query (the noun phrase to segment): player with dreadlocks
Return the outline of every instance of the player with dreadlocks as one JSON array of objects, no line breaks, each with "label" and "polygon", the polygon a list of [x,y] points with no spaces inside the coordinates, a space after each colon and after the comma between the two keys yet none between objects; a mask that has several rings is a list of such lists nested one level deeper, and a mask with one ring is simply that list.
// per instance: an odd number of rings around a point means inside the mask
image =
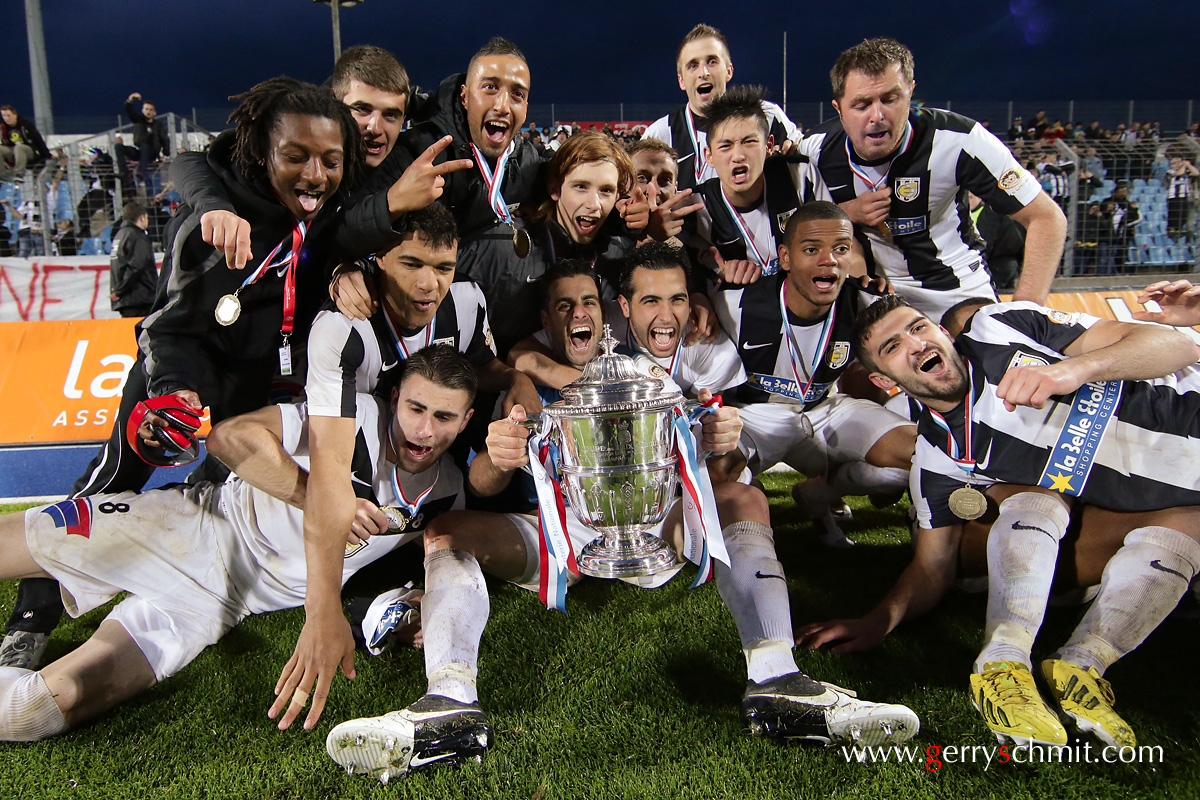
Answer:
[{"label": "player with dreadlocks", "polygon": [[[137,327],[138,359],[129,372],[113,434],[76,484],[73,497],[142,488],[157,464],[181,462],[194,453],[194,426],[207,405],[213,423],[261,407],[276,399],[271,392],[286,382],[302,388],[305,372],[295,345],[307,340],[309,324],[327,294],[333,211],[340,191],[355,181],[363,168],[362,140],[349,109],[323,89],[280,76],[263,82],[233,99],[240,103],[229,119],[236,129],[218,136],[209,150],[208,161],[241,216],[252,223],[252,251],[263,256],[243,271],[227,270],[222,253],[202,241],[199,213],[184,204],[168,228],[165,257],[153,309]],[[56,583],[31,584],[25,581],[0,654],[0,665],[35,667],[63,608]],[[223,478],[219,465],[205,477]]]}]

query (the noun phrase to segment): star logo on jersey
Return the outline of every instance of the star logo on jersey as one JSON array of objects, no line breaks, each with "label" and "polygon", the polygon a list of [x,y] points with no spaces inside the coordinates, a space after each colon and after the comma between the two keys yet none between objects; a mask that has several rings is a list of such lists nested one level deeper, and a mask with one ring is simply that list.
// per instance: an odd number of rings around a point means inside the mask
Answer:
[{"label": "star logo on jersey", "polygon": [[1074,492],[1074,490],[1070,483],[1071,475],[1064,475],[1060,473],[1056,475],[1049,476],[1052,482],[1048,489],[1062,493]]},{"label": "star logo on jersey", "polygon": [[898,199],[904,202],[911,202],[915,200],[919,197],[921,190],[921,178],[917,177],[903,177],[897,179],[894,190]]},{"label": "star logo on jersey", "polygon": [[831,348],[828,362],[830,367],[834,369],[840,368],[847,363],[850,357],[851,350],[851,346],[850,342],[844,341],[838,341],[833,343]]},{"label": "star logo on jersey", "polygon": [[792,209],[778,214],[777,215],[777,224],[779,233],[783,235],[788,221],[797,209]]}]

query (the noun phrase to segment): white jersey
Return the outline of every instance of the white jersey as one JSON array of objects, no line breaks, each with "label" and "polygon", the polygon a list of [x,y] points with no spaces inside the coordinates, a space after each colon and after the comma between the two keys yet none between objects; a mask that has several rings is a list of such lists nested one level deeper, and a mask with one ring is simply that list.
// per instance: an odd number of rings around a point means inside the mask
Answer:
[{"label": "white jersey", "polygon": [[306,391],[308,410],[313,416],[355,417],[354,395],[374,393],[379,385],[398,382],[401,362],[410,354],[429,345],[446,343],[454,346],[478,367],[496,357],[483,293],[475,282],[461,281],[453,283],[430,324],[413,332],[396,330],[401,346],[395,346],[383,308],[366,320],[349,319],[335,309],[326,309],[319,312],[312,325],[309,337]]},{"label": "white jersey", "polygon": [[[246,484],[235,476],[221,487],[221,504],[233,531],[219,546],[231,576],[250,613],[259,613],[288,606],[288,597],[298,606],[303,602],[307,578],[303,529],[303,512]],[[347,545],[343,570],[343,582],[360,569],[421,534],[429,519],[445,511],[464,508],[462,473],[445,455],[438,463],[422,473],[395,472],[402,492],[411,501],[433,486],[421,506],[421,511],[399,532],[373,536],[357,546]],[[358,396],[356,448],[352,464],[352,478],[357,490],[382,507],[399,506],[392,484],[393,466],[385,457],[389,416],[385,402],[372,396]],[[283,447],[304,470],[308,468],[307,410],[304,404],[279,406],[283,423]]]},{"label": "white jersey", "polygon": [[[644,356],[664,369],[687,396],[694,397],[702,389],[709,389],[715,394],[727,389],[738,386],[745,382],[746,376],[735,344],[722,330],[718,330],[717,338],[711,343],[701,342],[688,346],[679,346],[672,358],[657,358],[638,346],[630,332],[628,321],[614,303],[607,310],[606,319],[610,322],[613,337],[631,350]],[[692,329],[687,325],[681,338],[686,338]]]},{"label": "white jersey", "polygon": [[[655,121],[648,126],[642,135],[642,139],[657,139],[673,147],[677,152],[678,171],[677,184],[680,189],[691,188],[717,176],[716,171],[704,157],[704,151],[707,146],[707,135],[702,118],[696,118],[686,104],[674,112]],[[795,124],[789,119],[781,107],[771,102],[763,101],[762,105],[775,145],[782,146],[785,140],[795,143],[801,141],[802,134]]]}]

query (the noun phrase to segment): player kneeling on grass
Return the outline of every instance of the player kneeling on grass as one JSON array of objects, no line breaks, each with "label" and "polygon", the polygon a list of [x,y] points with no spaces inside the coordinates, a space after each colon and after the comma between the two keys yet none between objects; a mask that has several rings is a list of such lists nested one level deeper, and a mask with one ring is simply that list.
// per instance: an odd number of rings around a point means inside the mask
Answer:
[{"label": "player kneeling on grass", "polygon": [[[421,607],[428,692],[405,710],[339,724],[327,737],[327,752],[348,771],[386,780],[429,764],[448,764],[483,755],[492,740],[489,722],[479,703],[476,684],[480,640],[489,615],[489,599],[482,571],[534,590],[554,575],[542,576],[538,515],[467,511],[441,516],[426,530],[426,593]],[[794,660],[787,583],[775,553],[767,500],[761,491],[745,484],[725,483],[713,487],[729,565],[714,559],[716,587],[735,620],[748,666],[748,685],[741,704],[741,721],[755,733],[829,743],[838,741],[877,745],[905,741],[919,732],[919,720],[907,706],[865,702],[800,672]],[[598,354],[603,323],[598,280],[587,263],[567,261],[553,266],[545,278],[542,318],[550,352],[563,363],[581,366]],[[487,497],[502,491],[529,462],[523,409],[515,405],[511,417],[490,423],[485,449],[471,463],[470,484],[474,493]],[[736,447],[742,428],[736,409],[726,407],[703,417],[700,449],[722,454]],[[677,501],[660,527],[651,531],[684,552],[683,503]],[[576,552],[597,536],[568,512],[566,531]],[[628,582],[651,586],[663,583],[662,573],[644,581],[631,577]],[[698,398],[705,403],[712,394],[702,389]],[[558,394],[553,390],[542,398],[551,403]]]},{"label": "player kneeling on grass", "polygon": [[[301,606],[305,598],[307,564],[314,560],[302,526],[307,480],[308,419],[305,405],[271,406],[218,424],[208,439],[208,448],[237,474],[224,484],[179,484],[138,494],[130,492],[69,500],[0,518],[0,578],[51,577],[60,582],[67,609],[74,617],[98,607],[123,590],[129,592],[86,643],[39,671],[0,666],[0,741],[40,740],[78,725],[174,674],[248,615]],[[462,507],[462,475],[443,454],[467,422],[477,383],[469,363],[449,346],[440,345],[413,354],[389,407],[381,399],[359,398],[356,464],[366,468],[352,538],[342,543],[342,580],[420,534],[426,521],[436,513]],[[332,676],[301,675],[288,667],[269,715],[287,710],[279,725],[284,729],[304,710],[311,692],[313,703],[304,727],[312,728],[321,714]],[[423,498],[422,514],[397,515],[403,498]],[[344,673],[353,678],[352,655],[341,662]],[[276,458],[281,446],[292,458]]]},{"label": "player kneeling on grass", "polygon": [[1182,334],[1159,327],[1102,320],[1082,314],[1067,314],[1027,303],[999,304],[978,310],[957,340],[898,298],[884,298],[858,319],[855,343],[877,386],[898,386],[923,405],[911,485],[920,527],[914,560],[880,604],[862,619],[818,624],[801,631],[801,641],[814,645],[843,639],[854,648],[872,647],[898,624],[931,608],[953,583],[964,523],[984,511],[985,493],[1000,505],[987,542],[988,596],[985,642],[970,680],[972,700],[998,739],[1063,746],[1068,740],[1066,729],[1038,693],[1032,673],[1032,646],[1042,621],[1071,506],[1078,500],[1108,511],[1125,512],[1130,531],[1104,568],[1096,598],[1067,643],[1040,664],[1055,704],[1080,731],[1093,734],[1109,746],[1135,746],[1137,737],[1113,709],[1112,689],[1101,675],[1113,663],[1139,645],[1172,610],[1200,568],[1200,466],[1197,346]]}]

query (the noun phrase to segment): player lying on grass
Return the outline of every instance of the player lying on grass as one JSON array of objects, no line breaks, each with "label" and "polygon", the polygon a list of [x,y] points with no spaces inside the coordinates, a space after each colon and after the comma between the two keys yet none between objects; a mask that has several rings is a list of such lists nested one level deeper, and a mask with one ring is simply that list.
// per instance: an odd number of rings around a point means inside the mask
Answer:
[{"label": "player lying on grass", "polygon": [[[0,580],[39,575],[60,581],[67,609],[74,617],[98,607],[123,590],[130,593],[82,646],[38,671],[0,667],[0,740],[27,741],[53,736],[86,721],[174,674],[248,615],[301,606],[305,597],[307,544],[302,523],[307,487],[308,423],[306,406],[271,406],[218,424],[208,439],[208,449],[238,474],[223,484],[176,485],[139,494],[128,492],[69,500],[0,518]],[[354,531],[345,546],[342,579],[418,536],[431,516],[462,506],[462,474],[443,453],[466,424],[477,384],[470,364],[450,346],[440,345],[413,354],[390,404],[370,397],[360,398],[354,467],[368,497],[358,500]],[[278,726],[287,728],[313,699],[304,727],[312,728],[321,714],[332,678],[297,671],[294,656],[277,685],[270,718],[285,712]],[[353,678],[353,655],[341,659],[342,672]],[[280,445],[292,458],[279,458]],[[407,514],[397,512],[405,499]]]},{"label": "player lying on grass", "polygon": [[[378,717],[346,721],[333,729],[327,739],[328,754],[348,771],[386,781],[429,764],[445,765],[484,755],[492,740],[490,724],[480,705],[476,685],[480,640],[490,612],[484,573],[533,589],[554,593],[555,573],[543,570],[538,514],[509,514],[469,511],[441,517],[426,532],[426,593],[421,607],[428,693],[408,708]],[[729,565],[714,559],[716,586],[736,623],[746,659],[749,678],[741,706],[741,721],[754,732],[777,737],[878,745],[905,741],[918,732],[918,717],[905,706],[866,702],[806,676],[795,664],[786,578],[776,557],[766,496],[746,484],[724,483],[713,488]],[[542,316],[546,344],[562,363],[582,366],[599,353],[603,324],[598,279],[587,262],[562,261],[547,273]],[[528,462],[526,429],[515,423],[525,416],[516,405],[514,418],[495,420],[489,427],[486,449],[471,462],[471,491],[488,497],[504,489]],[[701,448],[719,454],[735,448],[742,428],[736,409],[724,408],[703,417]],[[697,548],[685,545],[683,502],[677,502],[656,532],[692,558]],[[566,532],[577,552],[596,536],[567,511]],[[666,572],[646,580],[631,578],[627,581],[654,587],[675,573]],[[648,373],[665,380],[666,370],[648,361]],[[542,395],[547,403],[557,399],[557,389]],[[712,395],[705,389],[698,397],[703,402]]]},{"label": "player lying on grass", "polygon": [[1133,746],[1137,738],[1112,708],[1113,695],[1102,674],[1115,661],[1138,646],[1171,611],[1200,567],[1200,472],[1197,346],[1184,335],[1160,327],[1109,321],[1046,309],[1029,303],[998,304],[977,311],[957,341],[899,298],[884,298],[861,317],[854,336],[874,382],[883,389],[897,385],[923,405],[912,487],[920,527],[914,560],[880,604],[862,619],[811,626],[800,633],[809,645],[844,639],[859,648],[871,647],[903,620],[930,610],[954,581],[964,522],[984,512],[988,497],[1000,505],[987,542],[989,594],[984,646],[971,677],[972,699],[997,737],[1060,746],[1068,741],[1066,730],[1038,694],[1031,671],[1033,641],[1041,624],[1070,510],[1077,500],[1111,512],[1124,512],[1129,533],[1104,568],[1097,597],[1068,642],[1040,664],[1054,702],[1081,731],[1093,733],[1108,745]]}]

